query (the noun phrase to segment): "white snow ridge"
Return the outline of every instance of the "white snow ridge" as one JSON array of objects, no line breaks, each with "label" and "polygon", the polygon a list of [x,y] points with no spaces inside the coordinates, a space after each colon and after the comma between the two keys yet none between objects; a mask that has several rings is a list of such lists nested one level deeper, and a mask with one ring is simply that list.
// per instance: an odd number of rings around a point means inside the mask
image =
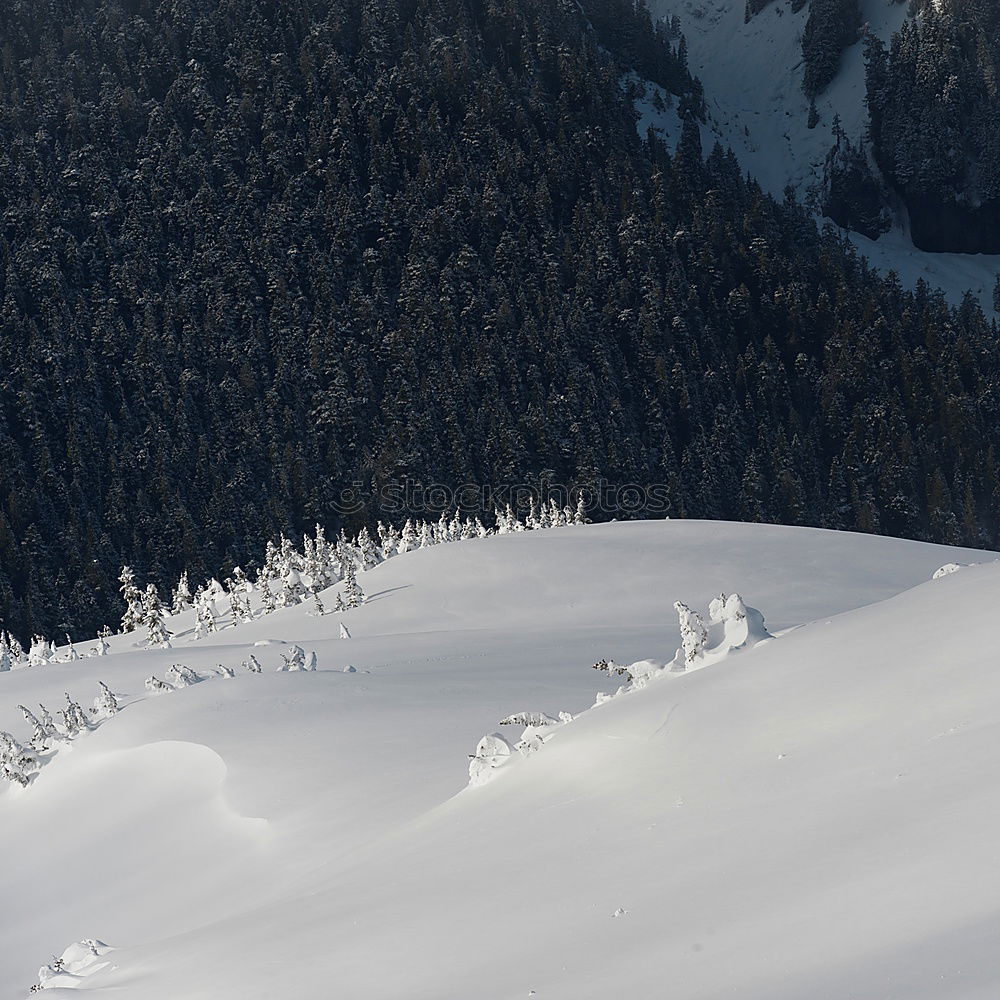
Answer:
[{"label": "white snow ridge", "polygon": [[[256,591],[209,629],[206,597],[168,617],[173,649],[147,642],[147,628],[106,639],[106,655],[71,657],[47,644],[38,666],[0,671],[0,756],[25,782],[0,779],[0,895],[6,916],[0,940],[0,1000],[74,988],[112,1000],[262,1000],[345,997],[384,1000],[663,998],[674,1000],[991,1000],[1000,994],[998,891],[1000,704],[992,610],[1000,598],[1000,567],[992,553],[809,529],[667,520],[525,531],[420,548],[357,572],[361,601],[349,611],[351,640],[344,644],[338,615],[317,613],[311,596],[262,615]],[[964,568],[932,582],[936,569],[951,564]]]}]

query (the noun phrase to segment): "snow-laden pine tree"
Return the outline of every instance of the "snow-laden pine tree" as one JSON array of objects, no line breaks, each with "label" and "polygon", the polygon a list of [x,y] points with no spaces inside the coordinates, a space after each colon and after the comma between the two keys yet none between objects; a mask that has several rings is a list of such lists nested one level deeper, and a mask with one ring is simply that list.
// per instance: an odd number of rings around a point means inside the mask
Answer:
[{"label": "snow-laden pine tree", "polygon": [[166,612],[162,604],[155,584],[149,583],[143,598],[143,608],[142,623],[147,631],[147,648],[169,646],[169,635],[165,623]]},{"label": "snow-laden pine tree", "polygon": [[348,571],[345,578],[343,599],[345,604],[348,609],[359,607],[367,599],[357,579],[356,573],[352,564],[348,564]]},{"label": "snow-laden pine tree", "polygon": [[21,746],[11,734],[4,732],[0,732],[0,775],[12,783],[25,787],[29,784],[29,775],[38,770],[39,764],[34,754]]},{"label": "snow-laden pine tree", "polygon": [[249,592],[250,586],[245,574],[240,567],[235,566],[231,577],[226,580],[226,587],[231,613],[231,619],[234,626],[251,620],[252,614],[249,599]]},{"label": "snow-laden pine tree", "polygon": [[530,500],[529,509],[524,525],[526,530],[537,530],[540,526],[537,504],[533,494]]},{"label": "snow-laden pine tree", "polygon": [[546,529],[552,526],[551,522],[549,506],[544,500],[540,502],[537,518],[537,529]]},{"label": "snow-laden pine tree", "polygon": [[165,676],[168,682],[176,688],[181,688],[189,686],[199,682],[202,678],[190,668],[182,664],[174,664],[166,671]]},{"label": "snow-laden pine tree", "polygon": [[56,729],[54,721],[49,711],[44,704],[39,703],[40,717],[40,722],[45,731],[52,740],[59,740],[59,735]]},{"label": "snow-laden pine tree", "polygon": [[158,679],[153,674],[145,680],[145,689],[151,693],[156,694],[169,692],[173,690],[171,686]]},{"label": "snow-laden pine tree", "polygon": [[304,670],[306,662],[306,657],[304,649],[297,645],[293,645],[288,655],[282,654],[283,663],[278,669],[279,672],[284,671],[294,672]]},{"label": "snow-laden pine tree", "polygon": [[25,658],[24,650],[19,641],[12,635],[7,633],[7,642],[11,658],[14,664],[22,662]]},{"label": "snow-laden pine tree", "polygon": [[0,672],[9,672],[12,668],[12,662],[9,650],[5,648],[0,648]]},{"label": "snow-laden pine tree", "polygon": [[434,528],[435,539],[436,543],[446,543],[451,541],[450,529],[446,512],[443,511],[440,516]]},{"label": "snow-laden pine tree", "polygon": [[260,593],[262,613],[266,615],[272,613],[276,607],[276,602],[274,594],[270,588],[269,578],[261,572],[258,578],[257,586]]},{"label": "snow-laden pine tree", "polygon": [[195,597],[196,622],[195,631],[195,639],[202,639],[205,635],[213,633],[217,630],[214,606],[211,596],[207,590],[199,588]]},{"label": "snow-laden pine tree", "polygon": [[32,643],[28,655],[28,662],[30,666],[43,666],[50,662],[52,657],[48,640],[42,636],[37,635],[32,637]]},{"label": "snow-laden pine tree", "polygon": [[268,540],[266,544],[263,564],[260,570],[260,578],[265,578],[271,580],[275,580],[280,574],[278,566],[280,558],[279,550],[272,540]]},{"label": "snow-laden pine tree", "polygon": [[379,552],[366,526],[362,528],[357,537],[357,547],[359,551],[361,562],[361,569],[366,570],[370,569],[377,565],[380,561],[380,557]]},{"label": "snow-laden pine tree", "polygon": [[68,647],[66,657],[66,661],[75,661],[80,659],[79,653],[77,651],[69,634],[67,632],[66,636]]},{"label": "snow-laden pine tree", "polygon": [[177,587],[174,589],[172,597],[172,612],[175,616],[189,609],[193,606],[193,600],[189,585],[188,574],[185,569],[181,574]]},{"label": "snow-laden pine tree", "polygon": [[412,550],[416,547],[417,541],[415,529],[411,519],[407,519],[405,523],[397,545],[397,553],[403,554]]},{"label": "snow-laden pine tree", "polygon": [[71,739],[90,729],[89,723],[81,706],[66,692],[67,707],[59,713],[62,719],[66,736]]},{"label": "snow-laden pine tree", "polygon": [[262,671],[261,665],[257,658],[251,653],[245,663],[247,670],[252,673],[260,674]]},{"label": "snow-laden pine tree", "polygon": [[383,560],[387,560],[397,553],[400,542],[400,537],[392,524],[385,528],[380,521],[378,529],[380,537],[381,556]]},{"label": "snow-laden pine tree", "polygon": [[342,639],[346,639],[351,638],[350,632],[347,627],[344,623],[340,623],[339,628],[339,637]]},{"label": "snow-laden pine tree", "polygon": [[703,655],[708,638],[708,632],[700,615],[681,602],[675,602],[674,607],[678,614],[684,662],[683,666],[690,666]]},{"label": "snow-laden pine tree", "polygon": [[54,728],[50,730],[24,705],[17,705],[18,709],[22,712],[23,717],[32,730],[30,745],[36,753],[43,753],[49,749],[49,740],[54,734]]},{"label": "snow-laden pine tree", "polygon": [[133,570],[125,564],[122,568],[119,580],[121,584],[121,593],[126,605],[126,609],[121,622],[121,633],[128,633],[136,630],[143,624],[144,616],[144,606],[143,595],[136,585]]},{"label": "snow-laden pine tree", "polygon": [[326,611],[320,597],[319,590],[313,590],[313,609],[312,614],[320,617],[326,614]]},{"label": "snow-laden pine tree", "polygon": [[100,693],[95,697],[92,715],[99,720],[109,718],[117,713],[119,709],[119,705],[116,697],[112,691],[103,682],[99,681]]}]

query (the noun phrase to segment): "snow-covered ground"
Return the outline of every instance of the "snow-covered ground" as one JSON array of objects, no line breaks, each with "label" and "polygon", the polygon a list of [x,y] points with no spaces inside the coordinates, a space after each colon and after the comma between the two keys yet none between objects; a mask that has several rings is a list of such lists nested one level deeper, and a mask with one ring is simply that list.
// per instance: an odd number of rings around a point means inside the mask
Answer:
[{"label": "snow-covered ground", "polygon": [[[770,193],[779,199],[790,184],[804,200],[822,178],[824,162],[834,142],[833,125],[837,115],[845,134],[857,145],[867,129],[863,45],[857,44],[845,50],[837,78],[816,101],[820,119],[815,129],[808,129],[809,103],[802,90],[801,38],[808,14],[808,6],[793,14],[787,0],[774,0],[748,23],[744,23],[745,0],[650,0],[651,11],[658,17],[678,16],[688,44],[689,66],[704,84],[709,120],[703,142],[707,150],[714,138],[733,150],[743,167]],[[902,224],[876,242],[855,235],[852,240],[880,271],[896,270],[905,287],[913,287],[919,278],[940,289],[956,305],[970,289],[993,316],[992,290],[1000,267],[1000,258],[986,255],[936,254],[916,250]],[[908,16],[908,4],[879,0],[860,0],[863,18],[872,31],[886,44]],[[663,117],[661,128],[669,136],[676,133],[676,113],[671,110]],[[642,135],[654,116],[648,106],[641,106]]]},{"label": "snow-covered ground", "polygon": [[[1000,826],[996,603],[1000,600],[1000,567],[993,554],[819,530],[672,521],[563,528],[461,542],[408,553],[361,575],[369,603],[342,615],[310,616],[308,603],[193,641],[191,615],[170,619],[174,649],[142,650],[135,635],[112,638],[110,655],[0,673],[0,725],[25,743],[30,735],[16,705],[62,707],[64,690],[88,706],[104,680],[123,707],[46,764],[28,787],[0,790],[0,1000],[24,999],[41,966],[78,941],[49,987],[67,984],[121,1000],[237,1000],[351,997],[380,1000],[628,997],[858,1000],[994,998],[1000,988],[997,845]],[[590,669],[598,659],[669,661],[679,643],[675,599],[701,611],[723,589],[762,610],[773,639],[692,672],[656,674],[644,687],[592,707],[597,689],[613,692],[622,680]],[[468,787],[469,759],[482,735],[500,731],[513,744],[524,727],[498,725],[514,712],[573,713],[533,754],[513,756],[478,787]],[[189,687],[153,696],[143,682],[182,662],[205,679]],[[290,642],[318,655],[316,672],[274,672]],[[981,565],[929,580],[946,563]],[[265,672],[243,669],[252,652]]]}]

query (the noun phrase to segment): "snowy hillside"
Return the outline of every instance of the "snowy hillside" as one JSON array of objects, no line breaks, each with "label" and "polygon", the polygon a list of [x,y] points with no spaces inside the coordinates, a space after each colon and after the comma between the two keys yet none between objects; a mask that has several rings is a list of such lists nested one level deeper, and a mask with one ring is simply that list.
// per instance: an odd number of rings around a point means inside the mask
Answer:
[{"label": "snowy hillside", "polygon": [[[170,619],[174,649],[144,649],[138,635],[112,637],[108,655],[0,672],[0,727],[25,744],[31,735],[16,706],[62,708],[66,692],[88,709],[104,681],[120,703],[48,760],[26,788],[5,785],[0,794],[0,893],[6,916],[0,942],[0,1000],[22,1000],[40,969],[76,941],[47,982],[126,1000],[243,1000],[348,996],[369,1000],[737,996],[754,1000],[994,997],[998,983],[995,852],[1000,813],[991,778],[999,764],[994,608],[1000,596],[1000,568],[987,553],[809,529],[675,521],[574,527],[472,540],[408,553],[360,574],[369,601],[361,607],[316,618],[307,603],[193,640],[193,612]],[[762,610],[773,639],[688,673],[635,668],[642,687],[593,706],[597,689],[611,693],[627,680],[590,669],[598,660],[670,662],[679,643],[675,599],[702,613],[721,590]],[[293,644],[316,656],[316,671],[277,671]],[[148,676],[173,677],[176,690],[148,692]],[[943,563],[984,565],[929,579]],[[187,687],[173,664],[183,664],[199,678]]]},{"label": "snowy hillside", "polygon": [[[822,179],[824,162],[834,142],[833,125],[837,115],[846,136],[857,145],[867,128],[863,47],[860,43],[845,50],[836,79],[816,100],[820,123],[809,129],[809,102],[803,91],[801,40],[809,6],[793,13],[787,0],[771,3],[745,24],[745,0],[651,0],[650,7],[656,17],[678,16],[687,42],[690,69],[703,81],[709,117],[705,148],[715,139],[733,150],[743,167],[771,194],[780,199],[789,185],[804,199]],[[958,304],[967,290],[972,290],[990,316],[993,311],[992,293],[1000,262],[992,256],[926,253],[915,249],[901,224],[876,242],[854,233],[851,241],[882,271],[896,270],[905,286],[912,288],[920,278],[943,290],[950,301]],[[859,0],[864,22],[886,44],[907,18],[908,4],[877,0]],[[662,130],[669,136],[677,132],[675,111],[663,114]],[[641,106],[641,130],[654,123],[647,108]]]}]

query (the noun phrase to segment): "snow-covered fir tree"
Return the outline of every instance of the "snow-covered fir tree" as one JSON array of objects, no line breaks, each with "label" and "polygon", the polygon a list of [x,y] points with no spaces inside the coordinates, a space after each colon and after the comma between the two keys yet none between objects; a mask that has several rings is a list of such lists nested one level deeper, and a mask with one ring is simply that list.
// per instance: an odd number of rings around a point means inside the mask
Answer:
[{"label": "snow-covered fir tree", "polygon": [[380,520],[377,527],[377,532],[379,536],[380,552],[382,560],[387,560],[397,553],[400,539],[398,534],[392,525],[385,527]]},{"label": "snow-covered fir tree", "polygon": [[144,607],[143,594],[136,585],[133,570],[125,564],[122,568],[119,579],[122,597],[126,605],[126,609],[122,619],[120,632],[125,633],[135,631],[143,624],[144,616]]},{"label": "snow-covered fir tree", "polygon": [[25,659],[24,651],[19,641],[13,635],[7,634],[7,643],[13,663],[17,664]]},{"label": "snow-covered fir tree", "polygon": [[190,589],[187,570],[184,570],[181,574],[177,587],[174,589],[172,597],[172,612],[175,616],[189,609],[193,606],[193,598]]},{"label": "snow-covered fir tree", "polygon": [[109,627],[106,624],[103,629],[97,635],[98,644],[96,652],[98,656],[107,656],[109,648],[108,638],[112,635]]},{"label": "snow-covered fir tree", "polygon": [[362,569],[367,570],[373,568],[381,561],[378,549],[375,544],[367,528],[363,526],[357,537],[357,545],[360,555]]},{"label": "snow-covered fir tree", "polygon": [[26,722],[32,728],[32,736],[29,744],[36,753],[43,753],[49,749],[49,740],[54,734],[54,727],[50,729],[24,705],[17,705]]},{"label": "snow-covered fir tree", "polygon": [[278,669],[281,671],[288,671],[292,672],[305,670],[306,658],[304,649],[297,645],[293,645],[288,655],[282,654],[283,663]]},{"label": "snow-covered fir tree", "polygon": [[208,591],[199,587],[195,597],[196,622],[195,631],[195,639],[202,639],[205,635],[213,633],[217,630],[214,604]]},{"label": "snow-covered fir tree", "polygon": [[403,554],[412,550],[416,547],[417,541],[416,532],[413,523],[411,519],[407,519],[405,523],[397,545],[397,554]]},{"label": "snow-covered fir tree", "polygon": [[166,612],[161,602],[159,594],[155,584],[150,583],[147,587],[143,600],[143,608],[142,623],[146,629],[147,645],[150,648],[169,645],[169,635],[165,623]]},{"label": "snow-covered fir tree", "polygon": [[674,607],[678,614],[684,661],[685,665],[689,666],[702,656],[708,640],[708,632],[700,615],[681,602],[675,602]]},{"label": "snow-covered fir tree", "polygon": [[0,732],[0,775],[12,783],[25,787],[29,784],[31,774],[38,770],[38,761],[34,754],[21,746],[11,734],[4,732]]},{"label": "snow-covered fir tree", "polygon": [[44,704],[39,703],[40,717],[40,723],[51,740],[57,740],[59,735],[56,729],[54,721],[49,711]]},{"label": "snow-covered fir tree", "polygon": [[349,564],[347,574],[345,578],[343,599],[347,609],[359,607],[367,599],[357,579],[353,564]]},{"label": "snow-covered fir tree", "polygon": [[312,614],[320,617],[326,614],[326,611],[323,604],[318,589],[313,592],[313,609]]},{"label": "snow-covered fir tree", "polygon": [[96,719],[107,719],[118,713],[119,705],[116,696],[104,682],[99,681],[100,692],[95,699],[92,713]]},{"label": "snow-covered fir tree", "polygon": [[48,640],[42,636],[37,635],[33,636],[31,645],[28,655],[28,662],[30,666],[42,666],[50,662],[52,658],[50,646]]},{"label": "snow-covered fir tree", "polygon": [[275,594],[271,591],[270,586],[269,578],[261,573],[258,578],[257,587],[260,594],[262,613],[266,615],[272,613],[276,608]]},{"label": "snow-covered fir tree", "polygon": [[181,688],[189,686],[199,682],[202,678],[190,668],[182,664],[174,664],[166,671],[165,676],[168,682],[176,688]]},{"label": "snow-covered fir tree", "polygon": [[231,577],[226,580],[226,587],[231,613],[231,621],[234,626],[251,620],[252,614],[249,599],[249,593],[250,585],[242,569],[236,566]]},{"label": "snow-covered fir tree", "polygon": [[66,692],[67,707],[59,713],[63,721],[63,725],[66,735],[71,739],[89,730],[90,726],[82,707]]}]

